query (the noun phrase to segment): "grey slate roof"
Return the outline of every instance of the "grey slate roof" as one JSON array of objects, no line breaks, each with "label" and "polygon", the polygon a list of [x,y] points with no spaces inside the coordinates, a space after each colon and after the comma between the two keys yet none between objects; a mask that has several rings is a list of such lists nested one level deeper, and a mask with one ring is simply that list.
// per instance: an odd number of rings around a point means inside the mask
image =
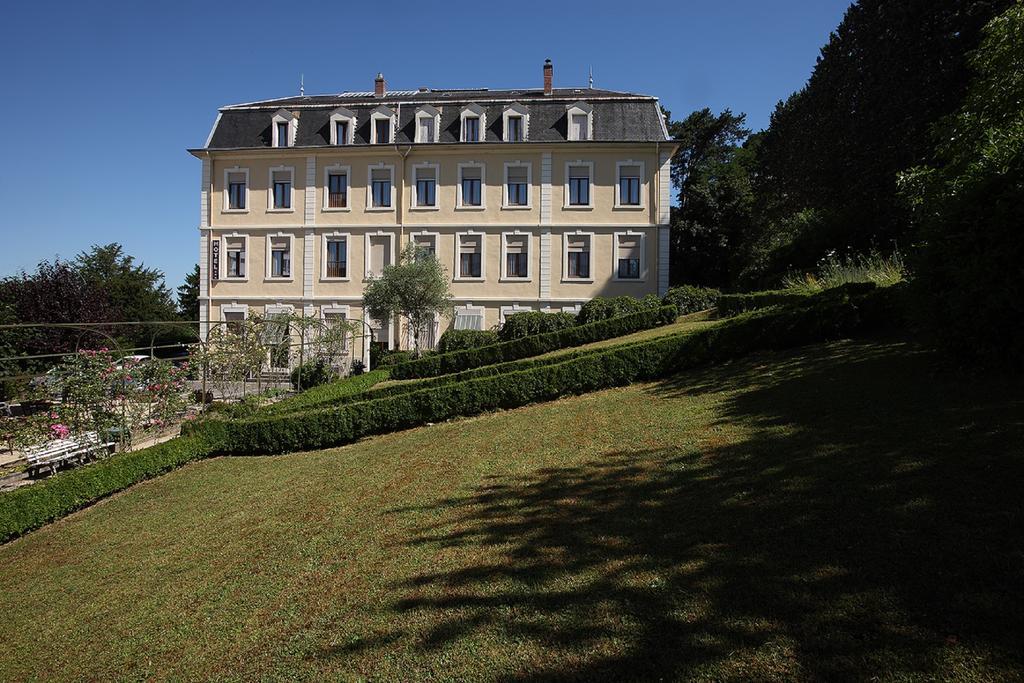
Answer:
[{"label": "grey slate roof", "polygon": [[556,88],[551,96],[544,96],[542,90],[458,90],[390,91],[382,98],[375,98],[372,92],[348,93],[287,98],[227,106],[220,110],[220,118],[210,139],[208,149],[229,149],[271,147],[271,118],[280,108],[300,113],[295,147],[321,146],[330,144],[330,113],[341,105],[358,116],[354,140],[356,145],[370,144],[370,113],[382,104],[400,111],[395,143],[409,144],[414,140],[414,116],[418,105],[426,102],[441,110],[439,143],[459,143],[460,112],[468,103],[475,103],[486,111],[486,142],[502,142],[502,110],[510,103],[517,102],[527,107],[529,114],[528,142],[558,142],[567,140],[567,105],[582,100],[593,107],[593,139],[598,142],[621,141],[665,141],[666,137],[658,101],[650,96],[587,88]]}]

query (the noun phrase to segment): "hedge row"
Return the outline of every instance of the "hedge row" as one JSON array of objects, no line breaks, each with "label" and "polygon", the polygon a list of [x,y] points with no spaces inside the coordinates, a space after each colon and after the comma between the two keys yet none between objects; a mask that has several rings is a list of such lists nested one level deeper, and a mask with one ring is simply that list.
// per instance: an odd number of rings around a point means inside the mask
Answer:
[{"label": "hedge row", "polygon": [[676,319],[676,306],[665,306],[616,318],[609,319],[543,334],[536,335],[473,349],[434,355],[395,366],[391,371],[392,379],[409,379],[431,377],[535,356],[552,351],[607,339],[671,323]]},{"label": "hedge row", "polygon": [[312,407],[336,401],[365,392],[376,384],[389,378],[389,369],[379,369],[359,375],[353,375],[338,381],[318,386],[304,391],[296,395],[262,408],[262,413],[283,413]]},{"label": "hedge row", "polygon": [[720,316],[729,317],[745,312],[773,306],[804,302],[812,295],[808,292],[785,290],[766,290],[756,292],[733,294],[722,294],[717,299],[717,311]]},{"label": "hedge row", "polygon": [[192,428],[212,443],[219,443],[218,453],[233,454],[281,453],[338,446],[369,435],[385,433],[496,409],[512,408],[532,403],[660,377],[698,365],[737,357],[756,350],[777,349],[840,338],[851,333],[880,327],[892,319],[891,294],[884,290],[867,294],[815,298],[805,305],[748,313],[717,326],[682,335],[667,336],[577,357],[563,362],[421,389],[409,393],[303,413],[232,421],[213,421],[196,425]]},{"label": "hedge row", "polygon": [[48,479],[0,495],[0,544],[73,512],[132,485],[210,455],[214,449],[200,435],[174,439],[142,450],[115,455],[96,463],[60,473]]}]

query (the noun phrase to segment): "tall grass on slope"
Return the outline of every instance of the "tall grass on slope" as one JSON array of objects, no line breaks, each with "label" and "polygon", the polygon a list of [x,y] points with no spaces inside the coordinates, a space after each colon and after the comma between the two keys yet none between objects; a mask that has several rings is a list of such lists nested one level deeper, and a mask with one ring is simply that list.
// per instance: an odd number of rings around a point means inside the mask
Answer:
[{"label": "tall grass on slope", "polygon": [[816,272],[802,274],[792,273],[786,276],[783,281],[784,289],[811,292],[817,292],[846,284],[869,282],[882,287],[893,285],[903,281],[907,278],[907,271],[902,256],[898,250],[884,256],[875,249],[866,254],[838,256],[833,252],[820,261]]}]

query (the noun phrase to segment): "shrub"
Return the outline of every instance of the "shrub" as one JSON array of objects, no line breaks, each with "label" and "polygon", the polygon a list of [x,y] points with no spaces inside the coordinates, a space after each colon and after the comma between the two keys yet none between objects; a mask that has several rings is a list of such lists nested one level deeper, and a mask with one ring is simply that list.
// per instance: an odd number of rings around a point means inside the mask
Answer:
[{"label": "shrub", "polygon": [[209,442],[219,444],[220,452],[242,454],[275,453],[322,448],[350,442],[359,438],[500,408],[504,409],[668,375],[696,365],[738,357],[756,350],[783,348],[844,337],[855,331],[877,328],[891,322],[893,288],[862,294],[844,293],[827,298],[813,298],[803,305],[748,313],[714,327],[606,349],[560,362],[523,370],[436,386],[403,394],[331,408],[286,415],[229,422],[223,421],[197,425]]},{"label": "shrub", "polygon": [[716,306],[719,315],[725,317],[733,316],[745,312],[773,306],[783,305],[803,302],[812,294],[807,291],[781,290],[765,290],[755,292],[732,294],[723,294],[718,297]]},{"label": "shrub", "polygon": [[537,311],[530,311],[513,314],[507,317],[504,324],[498,333],[499,341],[508,341],[531,335],[548,333],[577,325],[576,315],[565,312],[548,313]]},{"label": "shrub", "polygon": [[297,390],[303,390],[326,384],[337,378],[337,372],[323,359],[316,359],[293,369],[290,374],[290,379],[292,387]]},{"label": "shrub", "polygon": [[675,305],[680,316],[706,310],[714,307],[721,293],[718,289],[688,285],[683,285],[669,289],[662,301],[662,305]]},{"label": "shrub", "polygon": [[675,306],[666,306],[589,324],[472,349],[448,353],[443,353],[397,366],[391,371],[394,379],[408,379],[435,376],[538,355],[547,352],[611,338],[673,322],[676,316]]},{"label": "shrub", "polygon": [[378,367],[382,368],[386,368],[412,360],[414,357],[413,353],[410,351],[395,350],[380,357]]},{"label": "shrub", "polygon": [[46,480],[0,495],[0,542],[5,542],[144,480],[179,467],[188,462],[206,457],[212,450],[211,443],[196,435],[172,440],[141,450],[118,454],[95,463],[60,473]]},{"label": "shrub", "polygon": [[582,325],[589,324],[597,321],[620,317],[634,313],[658,308],[662,305],[661,300],[656,295],[649,295],[641,299],[629,296],[608,297],[597,297],[583,304],[577,317],[577,324]]},{"label": "shrub", "polygon": [[265,407],[260,411],[264,414],[282,413],[296,410],[300,410],[341,399],[364,392],[379,382],[386,380],[389,376],[389,371],[385,369],[377,369],[367,373],[352,376],[307,390],[301,393]]},{"label": "shrub", "polygon": [[497,333],[491,330],[463,330],[449,329],[442,334],[438,344],[438,352],[442,354],[496,344],[500,341]]}]

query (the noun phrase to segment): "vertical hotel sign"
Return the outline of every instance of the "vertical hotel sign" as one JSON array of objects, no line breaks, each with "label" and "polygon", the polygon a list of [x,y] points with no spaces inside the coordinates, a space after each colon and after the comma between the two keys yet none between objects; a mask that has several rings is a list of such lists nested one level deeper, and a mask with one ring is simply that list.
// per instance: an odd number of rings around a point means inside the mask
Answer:
[{"label": "vertical hotel sign", "polygon": [[211,243],[211,280],[219,280],[220,264],[220,245],[221,243],[219,238],[214,238]]}]

